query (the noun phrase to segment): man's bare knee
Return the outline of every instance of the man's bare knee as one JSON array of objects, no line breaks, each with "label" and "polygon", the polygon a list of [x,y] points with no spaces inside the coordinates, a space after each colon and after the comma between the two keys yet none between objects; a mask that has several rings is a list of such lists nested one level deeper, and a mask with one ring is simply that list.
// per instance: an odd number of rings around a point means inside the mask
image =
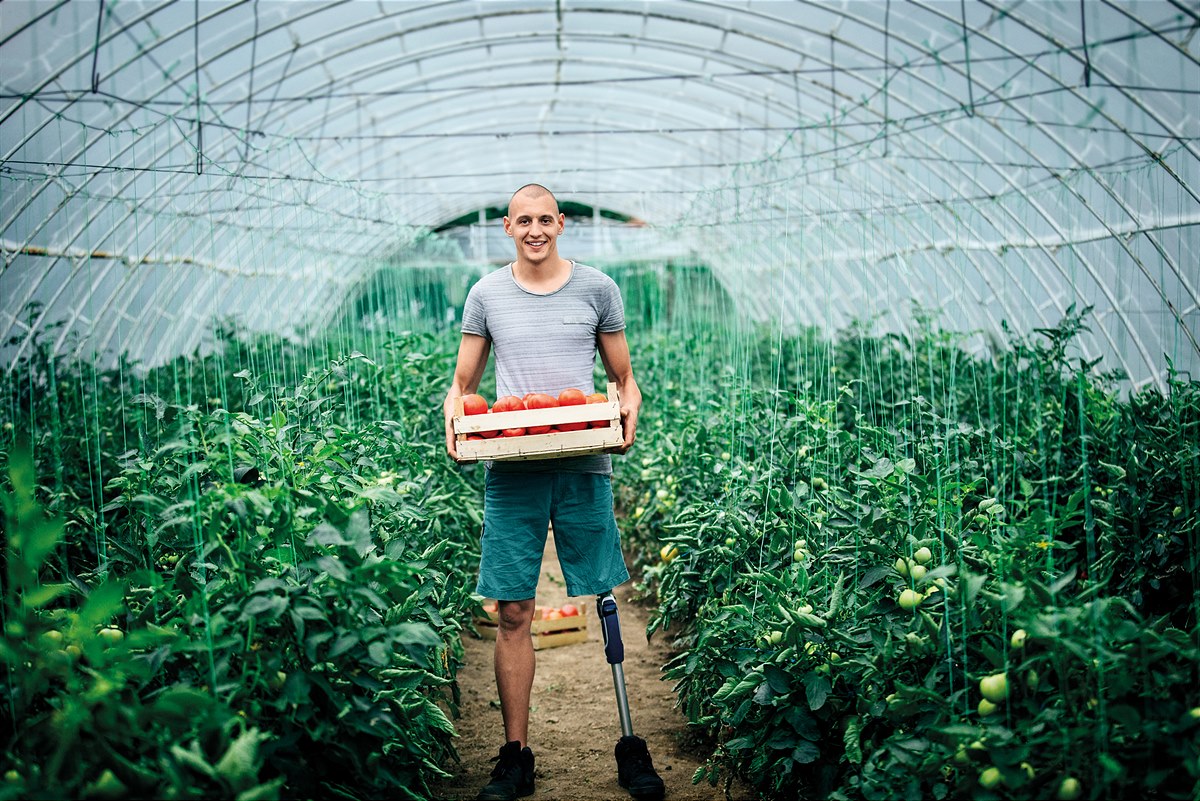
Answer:
[{"label": "man's bare knee", "polygon": [[535,598],[522,601],[504,601],[499,603],[498,612],[498,627],[501,632],[507,634],[528,634],[535,610]]}]

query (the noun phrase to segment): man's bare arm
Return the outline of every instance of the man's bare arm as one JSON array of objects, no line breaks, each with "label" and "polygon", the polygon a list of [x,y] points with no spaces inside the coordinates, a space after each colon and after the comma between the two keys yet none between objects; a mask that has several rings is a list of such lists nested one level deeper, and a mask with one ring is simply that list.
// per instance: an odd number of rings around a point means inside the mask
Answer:
[{"label": "man's bare arm", "polygon": [[635,438],[638,416],[642,402],[642,395],[634,377],[628,345],[624,331],[598,333],[597,339],[598,350],[609,380],[616,383],[621,399],[621,414],[625,441],[618,453],[626,453],[632,446]]},{"label": "man's bare arm", "polygon": [[454,459],[458,460],[455,435],[453,428],[453,419],[456,398],[476,392],[485,369],[490,352],[490,343],[486,338],[476,335],[463,333],[461,340],[454,375],[444,403],[444,409],[447,453]]}]

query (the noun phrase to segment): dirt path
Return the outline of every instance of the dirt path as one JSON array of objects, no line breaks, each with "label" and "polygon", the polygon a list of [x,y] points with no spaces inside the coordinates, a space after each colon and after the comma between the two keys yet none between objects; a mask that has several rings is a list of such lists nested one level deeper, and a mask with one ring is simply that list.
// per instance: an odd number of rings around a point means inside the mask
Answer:
[{"label": "dirt path", "polygon": [[[595,597],[569,599],[578,606],[588,606],[588,641],[539,651],[531,705],[530,744],[536,756],[536,793],[529,798],[539,801],[628,801],[630,795],[617,784],[613,749],[620,734],[611,669],[604,657],[602,636],[595,618]],[[631,582],[617,589],[625,651],[624,669],[634,732],[647,740],[654,764],[665,782],[670,801],[725,801],[723,786],[693,785],[690,779],[704,758],[686,748],[686,722],[677,708],[670,683],[661,680],[661,666],[672,656],[661,635],[648,644],[645,634],[648,612],[632,600]],[[493,671],[491,640],[465,637],[465,664],[458,677],[462,690],[461,718],[454,723],[460,735],[457,745],[462,761],[453,780],[438,788],[440,800],[474,799],[489,777],[493,759],[503,741],[503,729]],[[559,606],[568,600],[551,536],[544,556],[537,604]],[[746,801],[751,797],[735,787],[730,799]]]}]

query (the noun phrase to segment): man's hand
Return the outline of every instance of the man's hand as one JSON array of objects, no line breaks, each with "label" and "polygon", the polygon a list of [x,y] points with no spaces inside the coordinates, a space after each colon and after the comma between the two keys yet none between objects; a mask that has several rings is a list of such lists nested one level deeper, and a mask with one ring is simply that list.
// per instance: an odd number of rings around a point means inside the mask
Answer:
[{"label": "man's hand", "polygon": [[458,463],[459,459],[456,447],[456,436],[453,427],[453,419],[454,397],[447,397],[447,411],[445,417],[446,449],[449,456]]},{"label": "man's hand", "polygon": [[631,374],[624,386],[620,388],[620,426],[625,434],[625,443],[613,452],[620,453],[629,453],[629,448],[634,447],[634,440],[637,434],[637,412],[642,410],[642,391],[637,389],[637,384]]}]

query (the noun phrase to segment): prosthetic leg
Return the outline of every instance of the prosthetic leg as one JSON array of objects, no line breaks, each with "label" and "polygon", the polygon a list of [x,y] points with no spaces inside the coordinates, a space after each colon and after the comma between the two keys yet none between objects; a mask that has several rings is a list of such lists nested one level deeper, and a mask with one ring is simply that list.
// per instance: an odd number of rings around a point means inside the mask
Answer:
[{"label": "prosthetic leg", "polygon": [[664,797],[666,787],[654,768],[645,741],[633,733],[623,669],[624,649],[620,629],[616,600],[611,591],[597,595],[597,612],[601,624],[606,658],[611,667],[622,735],[616,746],[615,753],[618,769],[618,782],[638,801],[658,801]]}]

